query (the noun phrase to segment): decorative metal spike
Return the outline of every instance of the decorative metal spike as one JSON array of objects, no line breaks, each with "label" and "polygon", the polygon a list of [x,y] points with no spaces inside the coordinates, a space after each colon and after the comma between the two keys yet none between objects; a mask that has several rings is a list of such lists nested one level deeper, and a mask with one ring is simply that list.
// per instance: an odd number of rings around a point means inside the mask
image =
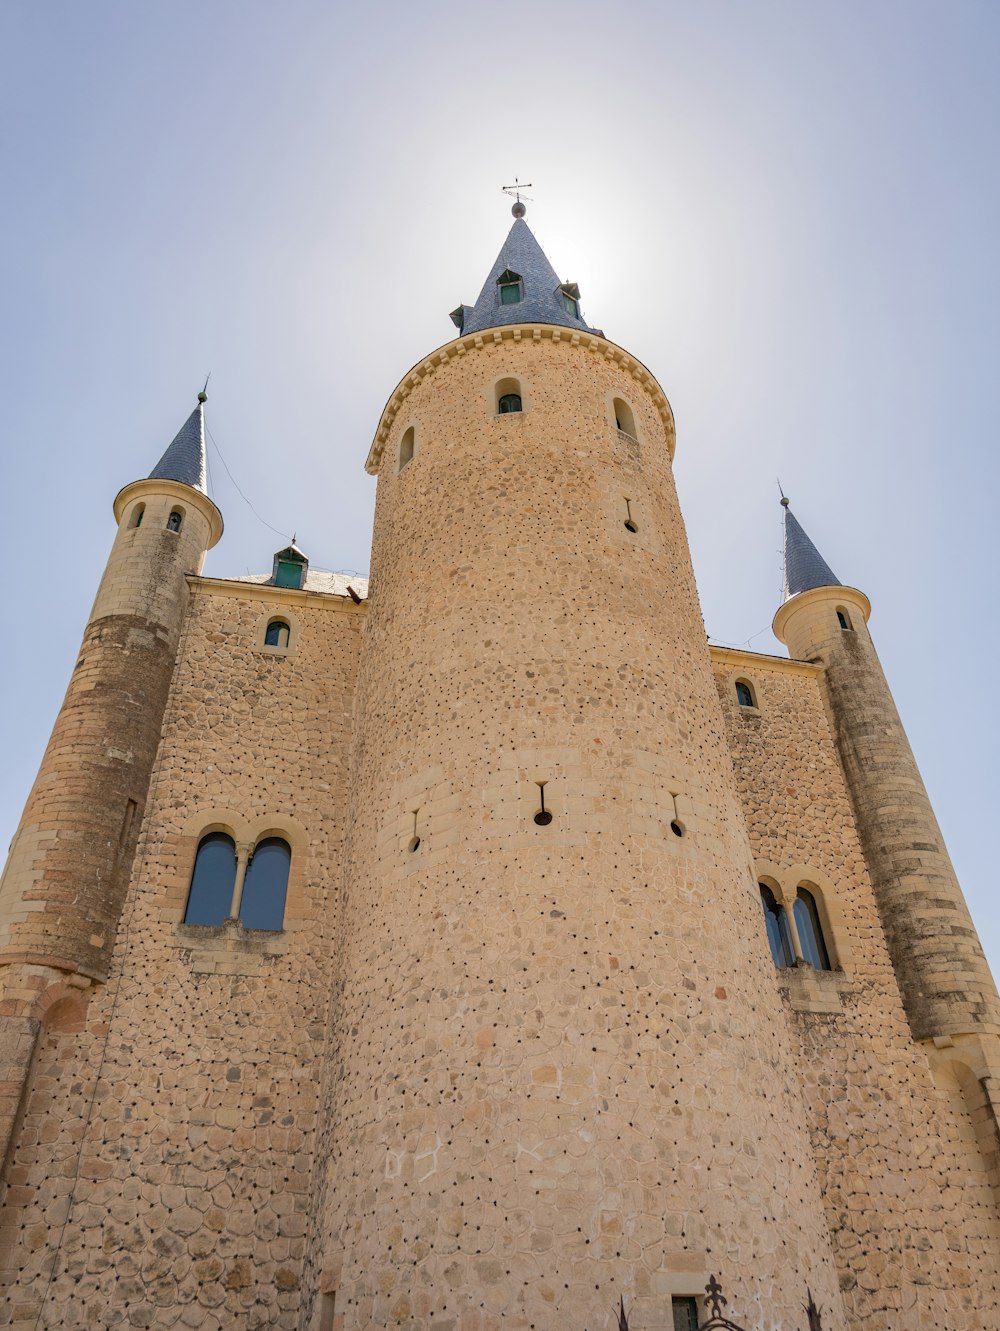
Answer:
[{"label": "decorative metal spike", "polygon": [[805,1306],[805,1310],[808,1318],[808,1331],[823,1331],[821,1320],[821,1309],[816,1305],[810,1290],[807,1289],[808,1302]]},{"label": "decorative metal spike", "polygon": [[722,1287],[713,1273],[706,1287],[706,1297],[704,1301],[712,1317],[723,1318],[723,1309],[728,1302],[722,1291]]}]

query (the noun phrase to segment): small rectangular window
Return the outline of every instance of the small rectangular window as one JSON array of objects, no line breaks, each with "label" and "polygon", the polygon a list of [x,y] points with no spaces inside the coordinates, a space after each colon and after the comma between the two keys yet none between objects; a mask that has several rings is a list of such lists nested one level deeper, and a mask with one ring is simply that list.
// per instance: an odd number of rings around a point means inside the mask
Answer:
[{"label": "small rectangular window", "polygon": [[302,585],[303,566],[295,562],[278,560],[274,582],[277,587],[300,589]]},{"label": "small rectangular window", "polygon": [[698,1321],[697,1298],[690,1296],[674,1296],[672,1300],[673,1331],[698,1331]]},{"label": "small rectangular window", "polygon": [[501,285],[500,290],[501,303],[505,305],[519,303],[521,300],[521,291],[519,283],[511,283]]},{"label": "small rectangular window", "polygon": [[318,1325],[318,1331],[332,1331],[334,1325],[335,1305],[335,1293],[321,1293],[320,1298]]}]

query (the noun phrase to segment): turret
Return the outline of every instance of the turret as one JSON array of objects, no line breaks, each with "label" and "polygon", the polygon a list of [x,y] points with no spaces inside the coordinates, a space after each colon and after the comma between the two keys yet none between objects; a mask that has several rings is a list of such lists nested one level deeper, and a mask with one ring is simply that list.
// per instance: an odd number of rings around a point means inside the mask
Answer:
[{"label": "turret", "polygon": [[784,497],[785,600],[774,619],[774,632],[794,657],[823,665],[822,682],[885,935],[913,1036],[940,1044],[1000,1032],[1000,1000],[867,626],[871,606],[863,591],[841,585],[801,527]]},{"label": "turret", "polygon": [[[673,415],[650,371],[583,319],[578,288],[559,278],[518,212],[476,303],[455,309],[459,338],[433,351],[407,374],[385,407],[367,464],[378,477],[370,606],[356,702],[338,995],[328,1079],[327,1185],[314,1226],[324,1302],[318,1325],[368,1326],[518,1326],[601,1326],[621,1294],[642,1326],[678,1325],[739,1227],[742,1279],[782,1325],[796,1325],[806,1285],[821,1285],[827,1308],[839,1298],[787,1035],[760,996],[780,1002],[672,474]],[[751,1159],[753,1185],[733,1196],[731,1166]]]},{"label": "turret", "polygon": [[0,966],[38,966],[105,980],[143,813],[188,595],[186,575],[200,572],[205,554],[222,535],[222,516],[207,494],[202,392],[196,406],[148,478],[124,486],[113,503],[118,528],[66,694],[14,840],[0,887]]}]

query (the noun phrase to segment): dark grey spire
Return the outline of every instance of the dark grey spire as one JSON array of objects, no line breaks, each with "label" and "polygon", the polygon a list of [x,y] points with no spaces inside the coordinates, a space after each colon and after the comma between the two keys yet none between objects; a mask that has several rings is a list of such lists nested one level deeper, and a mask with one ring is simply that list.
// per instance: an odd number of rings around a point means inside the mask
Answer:
[{"label": "dark grey spire", "polygon": [[784,508],[784,601],[801,592],[820,587],[833,587],[842,585],[804,531],[791,511],[787,497],[782,497],[781,502]]},{"label": "dark grey spire", "polygon": [[207,399],[206,393],[198,393],[198,403],[150,474],[149,479],[163,479],[177,481],[207,494],[207,474],[204,417],[204,403]]},{"label": "dark grey spire", "polygon": [[527,323],[555,324],[582,331],[593,331],[579,315],[579,291],[575,284],[561,282],[515,204],[515,221],[474,307],[460,306],[450,315],[462,334],[467,334],[508,324]]}]

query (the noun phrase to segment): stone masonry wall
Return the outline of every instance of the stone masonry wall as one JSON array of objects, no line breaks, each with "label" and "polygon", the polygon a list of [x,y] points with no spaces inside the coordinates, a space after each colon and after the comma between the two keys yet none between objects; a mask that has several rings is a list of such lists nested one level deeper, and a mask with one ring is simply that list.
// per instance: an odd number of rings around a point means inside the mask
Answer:
[{"label": "stone masonry wall", "polygon": [[[0,1320],[16,1327],[297,1327],[320,1057],[333,962],[331,946],[345,815],[348,738],[363,614],[349,599],[195,580],[160,751],[108,985],[92,985],[85,1021],[54,1020],[41,1039],[19,1139],[8,1164],[0,1234],[6,1302]],[[225,827],[244,845],[275,832],[292,845],[292,866],[283,932],[244,931],[237,924],[204,930],[181,924],[196,846],[204,830]],[[263,648],[264,627],[274,612],[292,621],[289,652]]]},{"label": "stone masonry wall", "polygon": [[[806,967],[778,971],[782,996],[771,1012],[775,1026],[791,1024],[799,1044],[799,1067],[850,1326],[858,1331],[964,1331],[1000,1325],[997,1261],[1000,1245],[997,1204],[968,1113],[947,1087],[936,1089],[924,1048],[912,1039],[882,931],[837,752],[824,709],[817,667],[713,648],[713,660],[758,873],[783,894],[789,907],[801,882],[819,898],[835,970],[821,973]],[[738,706],[735,681],[748,680],[756,694],[757,709]]]}]

